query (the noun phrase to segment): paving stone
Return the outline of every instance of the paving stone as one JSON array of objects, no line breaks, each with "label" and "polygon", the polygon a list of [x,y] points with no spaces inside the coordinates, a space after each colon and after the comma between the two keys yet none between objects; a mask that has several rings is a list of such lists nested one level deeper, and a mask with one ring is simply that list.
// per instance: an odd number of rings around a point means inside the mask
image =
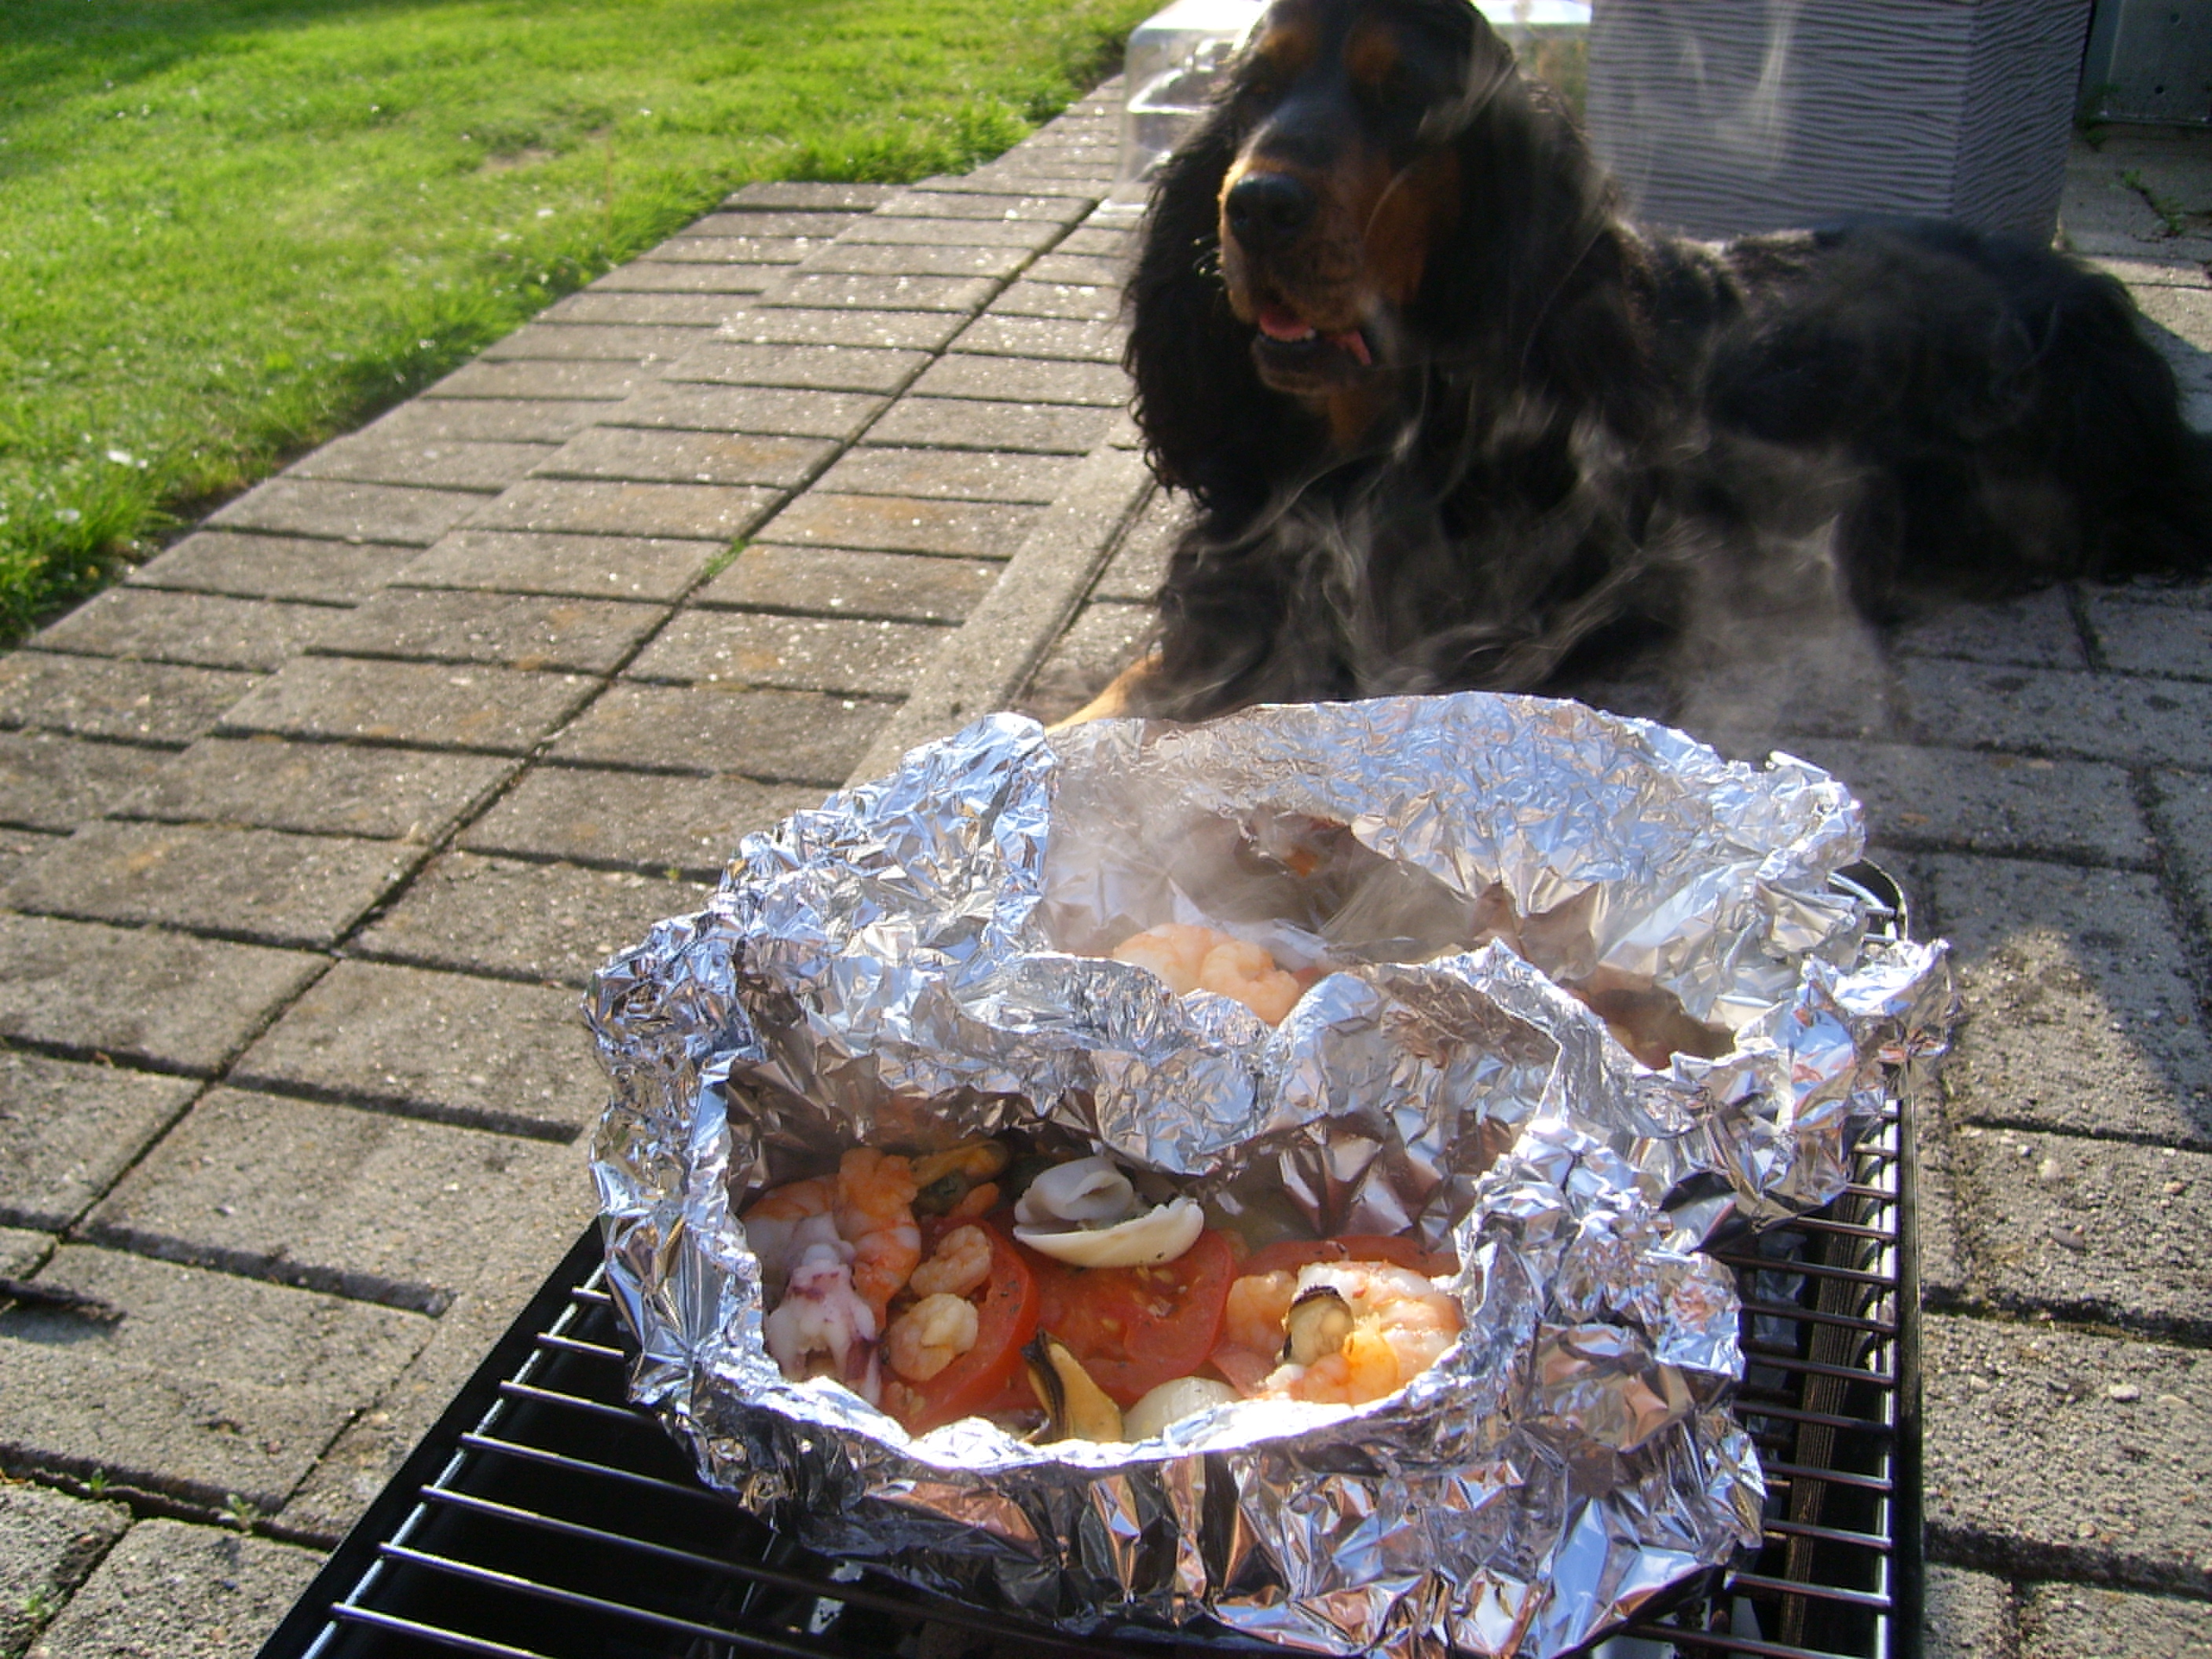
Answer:
[{"label": "paving stone", "polygon": [[495,1343],[512,1324],[581,1231],[555,1200],[589,1202],[589,1194],[564,1186],[560,1193],[542,1194],[541,1213],[529,1225],[489,1241],[473,1265],[469,1284],[436,1322],[431,1340],[401,1373],[378,1393],[326,1452],[281,1513],[286,1527],[336,1540],[353,1526],[367,1506],[380,1493]]},{"label": "paving stone", "polygon": [[933,193],[965,195],[982,198],[997,198],[1001,204],[1009,200],[1038,201],[1063,199],[1081,214],[1088,214],[1097,204],[1097,191],[1040,185],[1010,180],[994,173],[988,168],[980,168],[964,175],[933,175],[918,182],[914,188]]},{"label": "paving stone", "polygon": [[834,787],[842,785],[891,711],[886,704],[819,694],[739,690],[720,686],[662,687],[619,684],[611,688],[555,742],[555,759],[704,773],[734,772],[764,780]]},{"label": "paving stone", "polygon": [[56,919],[0,915],[0,1035],[82,1054],[101,1054],[203,1076],[213,1070],[277,1007],[325,968],[325,958],[307,953]]},{"label": "paving stone", "polygon": [[763,529],[762,539],[792,544],[1000,558],[1012,556],[1041,509],[1029,506],[832,493],[818,487],[796,498]]},{"label": "paving stone", "polygon": [[2125,1656],[2125,1659],[2212,1659],[2212,1606],[2203,1601],[2109,1589],[2085,1584],[2060,1583],[2028,1586],[2021,1607],[2021,1659],[2084,1659],[2087,1656]]},{"label": "paving stone", "polygon": [[800,181],[760,181],[748,184],[726,199],[725,207],[778,210],[844,210],[856,213],[868,211],[895,194],[892,186],[867,184]]},{"label": "paving stone", "polygon": [[14,1277],[27,1277],[52,1255],[58,1242],[52,1235],[25,1230],[0,1227],[0,1274]]},{"label": "paving stone", "polygon": [[[1979,1305],[1984,1299],[1965,1243],[1960,1219],[1962,1202],[1953,1145],[1959,1131],[1943,1121],[1939,1100],[1931,1096],[1918,1105],[1916,1126],[1918,1213],[1917,1228],[1923,1307],[1946,1310]],[[1884,848],[1876,860],[1905,885],[1911,876]]]},{"label": "paving stone", "polygon": [[56,833],[0,828],[0,885],[14,879],[16,875],[49,854],[64,837]]},{"label": "paving stone", "polygon": [[2088,666],[2064,589],[2052,588],[2022,598],[1996,603],[1963,604],[1946,607],[1899,628],[1891,635],[1892,647],[1901,653],[1959,658],[1987,663],[2074,669]]},{"label": "paving stone", "polygon": [[1016,704],[1042,658],[1076,611],[1112,550],[1153,487],[1150,476],[1134,453],[1108,448],[1087,459],[1060,500],[1041,514],[1005,572],[958,630],[917,672],[896,714],[877,736],[858,769],[860,776],[876,776],[891,769],[912,746],[955,732],[983,711]]},{"label": "paving stone", "polygon": [[1109,410],[908,396],[901,399],[869,432],[870,440],[881,443],[938,447],[988,452],[1015,452],[1081,456],[1091,453],[1115,419]]},{"label": "paving stone", "polygon": [[1027,249],[1005,248],[860,246],[841,242],[824,248],[808,261],[807,271],[881,276],[945,276],[1007,278],[1018,272],[1033,257]]},{"label": "paving stone", "polygon": [[204,530],[186,538],[134,572],[128,580],[132,586],[343,605],[356,604],[381,586],[399,567],[419,554],[417,548],[385,544],[360,544]]},{"label": "paving stone", "polygon": [[2212,916],[2212,779],[2189,773],[2160,772],[2151,775],[2154,824],[2184,898],[2202,928]]},{"label": "paving stone", "polygon": [[59,1231],[100,1195],[189,1102],[198,1085],[189,1080],[118,1068],[66,1062],[22,1052],[0,1051],[0,1216],[16,1225]]},{"label": "paving stone", "polygon": [[620,361],[647,363],[670,361],[687,351],[702,338],[701,325],[568,323],[534,323],[515,331],[484,350],[483,361]]},{"label": "paving stone", "polygon": [[595,1117],[605,1103],[605,1091],[572,988],[525,984],[364,961],[342,961],[296,1003],[234,1066],[231,1081],[245,1087],[296,1091],[390,1109],[437,1121],[563,1140]]},{"label": "paving stone", "polygon": [[206,521],[213,526],[364,543],[427,545],[483,505],[475,493],[281,477],[261,484],[215,514]]},{"label": "paving stone", "polygon": [[[786,301],[743,313],[719,332],[726,340],[758,344],[819,344],[934,351],[941,349],[967,323],[965,311],[890,309],[811,308]],[[850,283],[862,279],[806,279]]]},{"label": "paving stone", "polygon": [[469,852],[623,865],[712,878],[734,854],[743,835],[769,826],[795,811],[820,805],[822,790],[799,786],[760,784],[732,775],[700,777],[543,766],[533,769],[459,840]]},{"label": "paving stone", "polygon": [[1060,239],[1060,227],[1051,222],[1010,220],[1002,217],[951,220],[938,216],[907,216],[885,209],[854,222],[840,237],[842,246],[878,246],[1013,248],[1038,252]]},{"label": "paving stone", "polygon": [[821,440],[711,432],[686,432],[600,427],[581,435],[545,459],[538,469],[540,477],[750,485],[787,490],[803,486],[837,451],[836,445]]},{"label": "paving stone", "polygon": [[469,443],[557,444],[581,431],[606,413],[604,404],[595,401],[544,399],[472,399],[446,398],[434,399],[414,399],[391,410],[362,431],[360,437],[395,444],[411,443],[431,447]]},{"label": "paving stone", "polygon": [[790,270],[787,264],[734,264],[662,263],[644,258],[618,268],[592,284],[589,293],[667,293],[723,295],[748,301]]},{"label": "paving stone", "polygon": [[948,636],[943,628],[884,620],[788,617],[738,612],[688,611],[679,614],[627,672],[641,680],[897,696],[917,668]]},{"label": "paving stone", "polygon": [[156,1519],[135,1527],[32,1650],[30,1659],[250,1659],[323,1564],[313,1551],[223,1529]]},{"label": "paving stone", "polygon": [[41,647],[78,653],[232,669],[272,671],[319,641],[343,613],[325,605],[287,604],[124,586],[103,592],[39,635]]},{"label": "paving stone", "polygon": [[734,342],[717,343],[700,347],[671,374],[671,380],[896,394],[928,359],[926,352],[830,345],[763,346]]},{"label": "paving stone", "polygon": [[100,1559],[131,1524],[131,1512],[120,1504],[88,1502],[27,1484],[0,1484],[0,1654],[20,1655],[47,1618],[91,1572]]},{"label": "paving stone", "polygon": [[441,838],[515,769],[515,761],[491,757],[325,743],[298,743],[267,735],[243,738],[206,738],[167,763],[140,791],[116,806],[118,816],[171,821],[240,824],[305,833],[430,842]]},{"label": "paving stone", "polygon": [[868,313],[909,313],[927,315],[972,313],[988,303],[1000,285],[996,277],[917,275],[897,276],[832,274],[811,269],[795,271],[763,293],[755,317],[767,318],[776,307],[853,309]]},{"label": "paving stone", "polygon": [[1012,284],[990,305],[993,316],[1056,319],[1104,324],[1115,322],[1121,313],[1121,290],[1115,286],[1020,280]]},{"label": "paving stone", "polygon": [[1131,273],[1127,264],[1118,257],[1075,254],[1066,251],[1064,243],[1060,249],[1040,257],[1024,274],[1024,281],[1044,283],[1071,284],[1111,288],[1123,283]]},{"label": "paving stone", "polygon": [[775,388],[667,383],[621,407],[609,423],[631,427],[756,433],[774,435],[826,438],[849,443],[884,408],[884,398],[858,394]]},{"label": "paving stone", "polygon": [[696,604],[931,623],[955,623],[963,618],[997,579],[1001,567],[994,562],[940,556],[785,547],[755,542],[696,596]]},{"label": "paving stone", "polygon": [[2079,756],[2095,760],[2212,768],[2212,686],[2186,681],[1988,666],[1943,659],[1909,659],[1901,664],[1901,678],[1917,726],[1927,737],[1961,745]]},{"label": "paving stone", "polygon": [[678,235],[654,247],[648,257],[659,263],[706,263],[721,265],[778,266],[795,264],[824,244],[817,239],[769,236],[750,237]]},{"label": "paving stone", "polygon": [[1109,363],[1045,362],[1008,357],[957,355],[939,358],[916,381],[913,389],[919,395],[1025,403],[1075,404],[1117,409],[1128,404],[1132,391],[1128,377],[1118,366]]},{"label": "paving stone", "polygon": [[1923,1659],[2010,1659],[2014,1624],[2012,1586],[2004,1580],[1973,1571],[1931,1564],[1925,1570]]},{"label": "paving stone", "polygon": [[1093,599],[1115,599],[1147,603],[1152,602],[1166,574],[1169,562],[1190,516],[1187,500],[1164,490],[1156,490],[1144,505],[1093,590]]},{"label": "paving stone", "polygon": [[0,819],[27,828],[64,833],[96,817],[162,771],[170,760],[167,753],[127,744],[93,742],[45,732],[0,732]]},{"label": "paving stone", "polygon": [[219,1505],[234,1493],[266,1511],[275,1510],[364,1396],[396,1374],[428,1337],[430,1322],[416,1315],[95,1248],[65,1244],[34,1279],[94,1295],[123,1310],[121,1319],[97,1322],[64,1310],[18,1306],[0,1317],[0,1443],[13,1462],[83,1475],[98,1468],[119,1481]]},{"label": "paving stone", "polygon": [[1064,487],[1077,465],[1070,459],[1037,456],[868,447],[848,450],[820,479],[817,488],[822,492],[1048,505]]},{"label": "paving stone", "polygon": [[2212,1584],[2212,1504],[2201,1500],[2212,1471],[2212,1358],[2199,1351],[2077,1334],[2042,1324],[2015,1325],[1935,1315],[1923,1322],[1924,1498],[1929,1549],[1958,1564],[2042,1577],[2094,1576],[2137,1585],[2203,1590]]},{"label": "paving stone", "polygon": [[532,1221],[552,1194],[575,1226],[592,1213],[588,1178],[569,1147],[362,1109],[221,1088],[209,1093],[93,1213],[87,1228],[94,1240],[159,1257],[431,1315],[441,1313],[495,1239]]},{"label": "paving stone", "polygon": [[182,746],[198,736],[225,710],[262,683],[263,676],[191,666],[88,658],[21,648],[0,659],[0,724],[161,745]]},{"label": "paving stone", "polygon": [[818,242],[828,241],[860,222],[864,216],[852,210],[814,211],[748,207],[705,215],[686,228],[686,235],[705,237],[791,237]]},{"label": "paving stone", "polygon": [[1040,665],[1018,707],[1046,724],[1063,719],[1085,706],[1140,654],[1157,622],[1150,606],[1113,602],[1096,602],[1086,605]]},{"label": "paving stone", "polygon": [[540,321],[550,323],[675,325],[703,327],[718,326],[742,309],[745,301],[740,296],[715,294],[627,293],[594,289],[570,295],[541,314]]},{"label": "paving stone", "polygon": [[2104,659],[2112,667],[2125,672],[2197,678],[2212,678],[2212,611],[2173,604],[2170,596],[2159,603],[2100,593],[2091,595],[2087,601],[2090,623]]},{"label": "paving stone", "polygon": [[2122,768],[2094,763],[1893,744],[1813,738],[1790,746],[1792,751],[1835,774],[1868,808],[1869,834],[1884,844],[2148,866],[2156,853],[2128,775]]},{"label": "paving stone", "polygon": [[642,938],[654,921],[700,909],[709,889],[629,871],[607,871],[456,853],[443,856],[422,873],[402,900],[362,937],[362,953],[413,963],[586,986],[592,973],[618,951]]},{"label": "paving stone", "polygon": [[1135,237],[1131,230],[1108,224],[1086,224],[1071,233],[1059,246],[1059,250],[1068,254],[1112,258],[1122,257],[1133,250]]},{"label": "paving stone", "polygon": [[198,824],[105,822],[88,824],[20,875],[0,896],[0,901],[24,911],[127,923],[150,923],[275,944],[325,946],[334,943],[421,860],[421,850],[403,843]]},{"label": "paving stone", "polygon": [[1934,924],[1953,940],[1966,1016],[1942,1075],[1954,1120],[2212,1147],[2212,1059],[2186,970],[2186,955],[2154,880],[2146,875],[2003,860],[1936,855],[1924,859]]},{"label": "paving stone", "polygon": [[479,491],[496,491],[520,477],[552,452],[548,445],[538,442],[441,441],[371,431],[335,440],[289,469],[289,477],[432,486]]},{"label": "paving stone", "polygon": [[466,666],[337,659],[297,659],[225,717],[229,732],[270,732],[290,736],[326,738],[360,738],[501,753],[526,753],[591,697],[596,684],[580,677],[483,665]]},{"label": "paving stone", "polygon": [[556,669],[601,674],[611,672],[667,614],[662,606],[603,599],[500,594],[465,591],[393,588],[350,614],[325,637],[328,650],[357,655],[501,664],[522,669]]},{"label": "paving stone", "polygon": [[609,483],[532,478],[511,488],[478,515],[477,524],[486,529],[693,538],[725,543],[748,533],[781,499],[778,491],[695,483]]},{"label": "paving stone", "polygon": [[923,217],[975,221],[1041,221],[1066,228],[1079,222],[1089,210],[1084,202],[1062,197],[1045,196],[996,198],[932,190],[912,190],[900,192],[886,201],[878,211],[908,218]]},{"label": "paving stone", "polygon": [[1117,323],[1108,321],[1078,321],[993,313],[980,318],[953,343],[955,351],[1013,357],[1075,361],[1120,366],[1126,334]]},{"label": "paving stone", "polygon": [[2201,1341],[2212,1327],[2201,1254],[2202,1242],[2212,1230],[2212,1154],[1968,1125],[1953,1135],[1960,1190],[1960,1221],[1984,1291],[1998,1304],[2021,1312],[2045,1311],[2077,1320],[2179,1332]]},{"label": "paving stone", "polygon": [[492,531],[459,532],[405,567],[394,579],[398,585],[424,588],[489,591],[666,602],[682,597],[720,550],[714,543],[703,540]]},{"label": "paving stone", "polygon": [[485,362],[479,358],[419,394],[424,398],[442,398],[617,401],[632,394],[654,377],[633,363],[617,362]]}]

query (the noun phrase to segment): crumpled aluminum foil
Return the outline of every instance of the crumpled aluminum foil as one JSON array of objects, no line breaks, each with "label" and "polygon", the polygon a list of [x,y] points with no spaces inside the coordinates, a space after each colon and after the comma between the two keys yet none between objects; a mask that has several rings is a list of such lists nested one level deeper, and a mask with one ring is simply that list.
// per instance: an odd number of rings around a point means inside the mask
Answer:
[{"label": "crumpled aluminum foil", "polygon": [[[1727,1408],[1741,1367],[1733,1278],[1698,1248],[1718,1229],[1816,1208],[1841,1190],[1852,1145],[1893,1089],[1941,1055],[1954,1010],[1942,946],[1863,939],[1863,918],[1826,879],[1861,851],[1860,814],[1838,784],[1803,763],[1729,763],[1678,732],[1554,701],[1475,695],[1262,709],[1194,727],[1109,720],[1057,734],[996,715],[745,842],[705,911],[665,922],[599,973],[588,1011],[614,1089],[594,1149],[612,1291],[642,1346],[632,1390],[691,1446],[703,1475],[826,1553],[867,1559],[923,1586],[1087,1632],[1197,1620],[1310,1652],[1552,1656],[1577,1645],[1758,1539],[1764,1486],[1755,1450]],[[750,1196],[854,1145],[920,1146],[1006,1131],[1072,1153],[1104,1150],[1232,1215],[1292,1209],[1322,1234],[1409,1231],[1459,1252],[1462,1340],[1400,1394],[1359,1408],[1245,1401],[1197,1416],[1139,1445],[1026,1444],[975,1419],[917,1437],[834,1383],[787,1382],[763,1347],[761,1275],[735,1216]],[[1644,975],[1736,1039],[1723,1058],[1639,1066],[1591,1011],[1501,942],[1401,961],[1502,903],[1555,972]],[[1206,918],[1297,964],[1342,962],[1273,1030],[1237,1004],[1094,954],[1144,925]],[[1284,876],[1252,849],[1318,821],[1350,826],[1354,878],[1334,915],[1284,917]]]}]

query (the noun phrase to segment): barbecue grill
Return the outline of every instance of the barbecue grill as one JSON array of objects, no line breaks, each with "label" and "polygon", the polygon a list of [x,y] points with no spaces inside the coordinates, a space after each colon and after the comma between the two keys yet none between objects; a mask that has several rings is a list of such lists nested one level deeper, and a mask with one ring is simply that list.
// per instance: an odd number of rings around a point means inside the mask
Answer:
[{"label": "barbecue grill", "polygon": [[[698,1480],[688,1459],[653,1417],[627,1404],[628,1338],[605,1291],[596,1225],[585,1234],[329,1561],[262,1650],[262,1659],[404,1659],[463,1654],[496,1659],[999,1659],[999,1652],[1275,1656],[1283,1650],[1219,1634],[1130,1632],[1082,1639],[932,1597],[863,1567],[806,1552]],[[1913,1659],[1920,1649],[1917,1280],[1913,1243],[1912,1100],[1900,1095],[1858,1149],[1852,1184],[1820,1212],[1712,1251],[1738,1273],[1746,1373],[1737,1410],[1759,1445],[1769,1488],[1763,1546],[1600,1647],[1605,1659],[1758,1656],[1764,1659]],[[1906,902],[1885,873],[1862,864],[1836,879],[1870,905],[1876,930],[1906,936]]]}]

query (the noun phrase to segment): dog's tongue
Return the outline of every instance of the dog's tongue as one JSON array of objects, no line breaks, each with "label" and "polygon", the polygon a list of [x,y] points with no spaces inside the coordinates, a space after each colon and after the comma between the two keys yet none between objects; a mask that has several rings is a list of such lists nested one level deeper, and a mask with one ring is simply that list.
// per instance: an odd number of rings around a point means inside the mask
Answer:
[{"label": "dog's tongue", "polygon": [[[1318,331],[1296,313],[1285,307],[1271,305],[1261,307],[1256,320],[1261,332],[1273,340],[1294,343],[1314,338]],[[1362,365],[1371,365],[1371,356],[1363,336],[1357,329],[1340,332],[1318,334],[1322,340],[1348,353]]]}]

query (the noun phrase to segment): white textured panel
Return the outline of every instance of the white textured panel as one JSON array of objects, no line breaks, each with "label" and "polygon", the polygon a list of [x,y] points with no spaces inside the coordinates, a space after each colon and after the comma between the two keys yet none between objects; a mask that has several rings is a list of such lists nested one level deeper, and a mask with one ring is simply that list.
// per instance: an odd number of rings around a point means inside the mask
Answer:
[{"label": "white textured panel", "polygon": [[1596,0],[1589,51],[1589,122],[1594,143],[1644,222],[1711,237],[1799,226],[1853,212],[1897,212],[1952,217],[2047,239],[2053,230],[2073,91],[2091,0]]}]

